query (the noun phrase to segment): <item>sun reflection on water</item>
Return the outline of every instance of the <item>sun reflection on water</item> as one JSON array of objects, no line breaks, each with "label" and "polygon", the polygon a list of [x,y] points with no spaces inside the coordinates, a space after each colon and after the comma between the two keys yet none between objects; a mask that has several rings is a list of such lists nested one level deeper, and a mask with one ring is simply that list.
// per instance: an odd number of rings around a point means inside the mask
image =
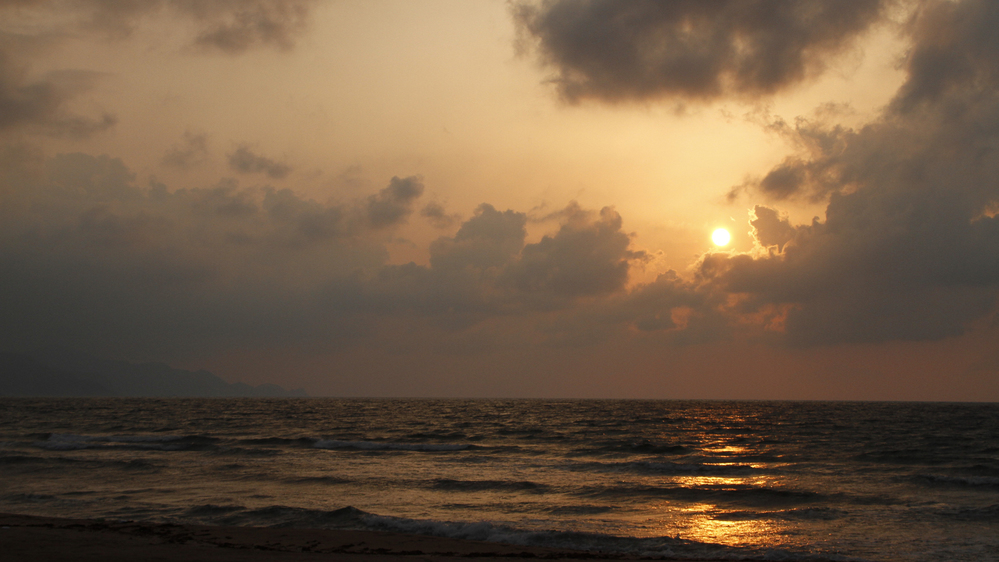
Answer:
[{"label": "sun reflection on water", "polygon": [[738,512],[723,511],[716,505],[707,502],[668,509],[674,533],[681,538],[700,542],[720,544],[731,546],[773,546],[783,542],[784,526],[771,520],[752,518],[741,519]]},{"label": "sun reflection on water", "polygon": [[716,454],[733,455],[742,454],[748,452],[749,450],[747,447],[735,445],[728,445],[720,447],[708,449],[707,452]]},{"label": "sun reflection on water", "polygon": [[[760,510],[741,511],[733,509],[721,501],[717,502],[706,501],[689,503],[675,502],[665,502],[658,507],[660,514],[658,518],[659,534],[694,541],[732,546],[771,548],[786,542],[789,526],[781,520],[762,517]],[[753,474],[749,475],[702,475],[674,476],[664,480],[664,485],[692,490],[717,492],[721,498],[727,493],[741,490],[766,488],[771,489],[780,488],[780,479],[772,475]],[[712,466],[754,469],[762,468],[762,464],[728,463],[712,463]],[[741,446],[724,447],[726,452],[744,450]]]}]

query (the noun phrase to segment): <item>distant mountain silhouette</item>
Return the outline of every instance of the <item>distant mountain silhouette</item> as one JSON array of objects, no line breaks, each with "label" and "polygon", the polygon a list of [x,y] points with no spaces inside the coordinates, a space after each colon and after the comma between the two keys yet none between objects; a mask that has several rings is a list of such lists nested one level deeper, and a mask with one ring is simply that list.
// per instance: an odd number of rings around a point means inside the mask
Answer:
[{"label": "distant mountain silhouette", "polygon": [[308,396],[303,389],[287,390],[275,384],[250,385],[242,383],[228,383],[206,370],[192,371],[177,369],[161,363],[135,363],[103,359],[76,351],[60,349],[28,353],[0,352],[0,396],[69,397],[101,396],[142,397],[295,397]]}]

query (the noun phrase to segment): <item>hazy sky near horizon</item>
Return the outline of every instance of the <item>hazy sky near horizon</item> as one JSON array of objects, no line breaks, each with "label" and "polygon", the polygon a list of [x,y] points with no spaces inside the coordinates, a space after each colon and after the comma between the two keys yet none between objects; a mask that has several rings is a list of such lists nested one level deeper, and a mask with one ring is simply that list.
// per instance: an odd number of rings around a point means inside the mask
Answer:
[{"label": "hazy sky near horizon", "polygon": [[[217,0],[0,0],[0,336],[6,349],[65,346],[115,358],[208,369],[230,381],[303,387],[315,395],[971,400],[999,400],[999,218],[999,5],[985,0],[700,1]],[[732,244],[716,248],[710,235],[718,227],[731,231]]]}]

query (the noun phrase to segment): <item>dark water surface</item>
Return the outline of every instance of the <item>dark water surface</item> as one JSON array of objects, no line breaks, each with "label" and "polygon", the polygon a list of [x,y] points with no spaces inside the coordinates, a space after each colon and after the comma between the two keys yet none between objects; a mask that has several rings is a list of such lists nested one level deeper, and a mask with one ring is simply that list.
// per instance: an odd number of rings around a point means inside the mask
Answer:
[{"label": "dark water surface", "polygon": [[938,561],[999,560],[999,404],[635,401],[247,399],[0,399],[0,511],[40,515],[245,525],[383,529],[526,544],[697,557],[752,559],[790,558]]}]

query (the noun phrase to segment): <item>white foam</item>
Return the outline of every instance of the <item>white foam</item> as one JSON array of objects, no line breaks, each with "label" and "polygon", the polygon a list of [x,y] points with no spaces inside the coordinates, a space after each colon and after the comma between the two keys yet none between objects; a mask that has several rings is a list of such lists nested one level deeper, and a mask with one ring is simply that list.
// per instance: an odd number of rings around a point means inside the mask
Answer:
[{"label": "white foam", "polygon": [[74,450],[90,448],[94,446],[94,438],[90,436],[70,434],[51,434],[47,440],[36,442],[35,445],[41,448],[51,450]]}]

